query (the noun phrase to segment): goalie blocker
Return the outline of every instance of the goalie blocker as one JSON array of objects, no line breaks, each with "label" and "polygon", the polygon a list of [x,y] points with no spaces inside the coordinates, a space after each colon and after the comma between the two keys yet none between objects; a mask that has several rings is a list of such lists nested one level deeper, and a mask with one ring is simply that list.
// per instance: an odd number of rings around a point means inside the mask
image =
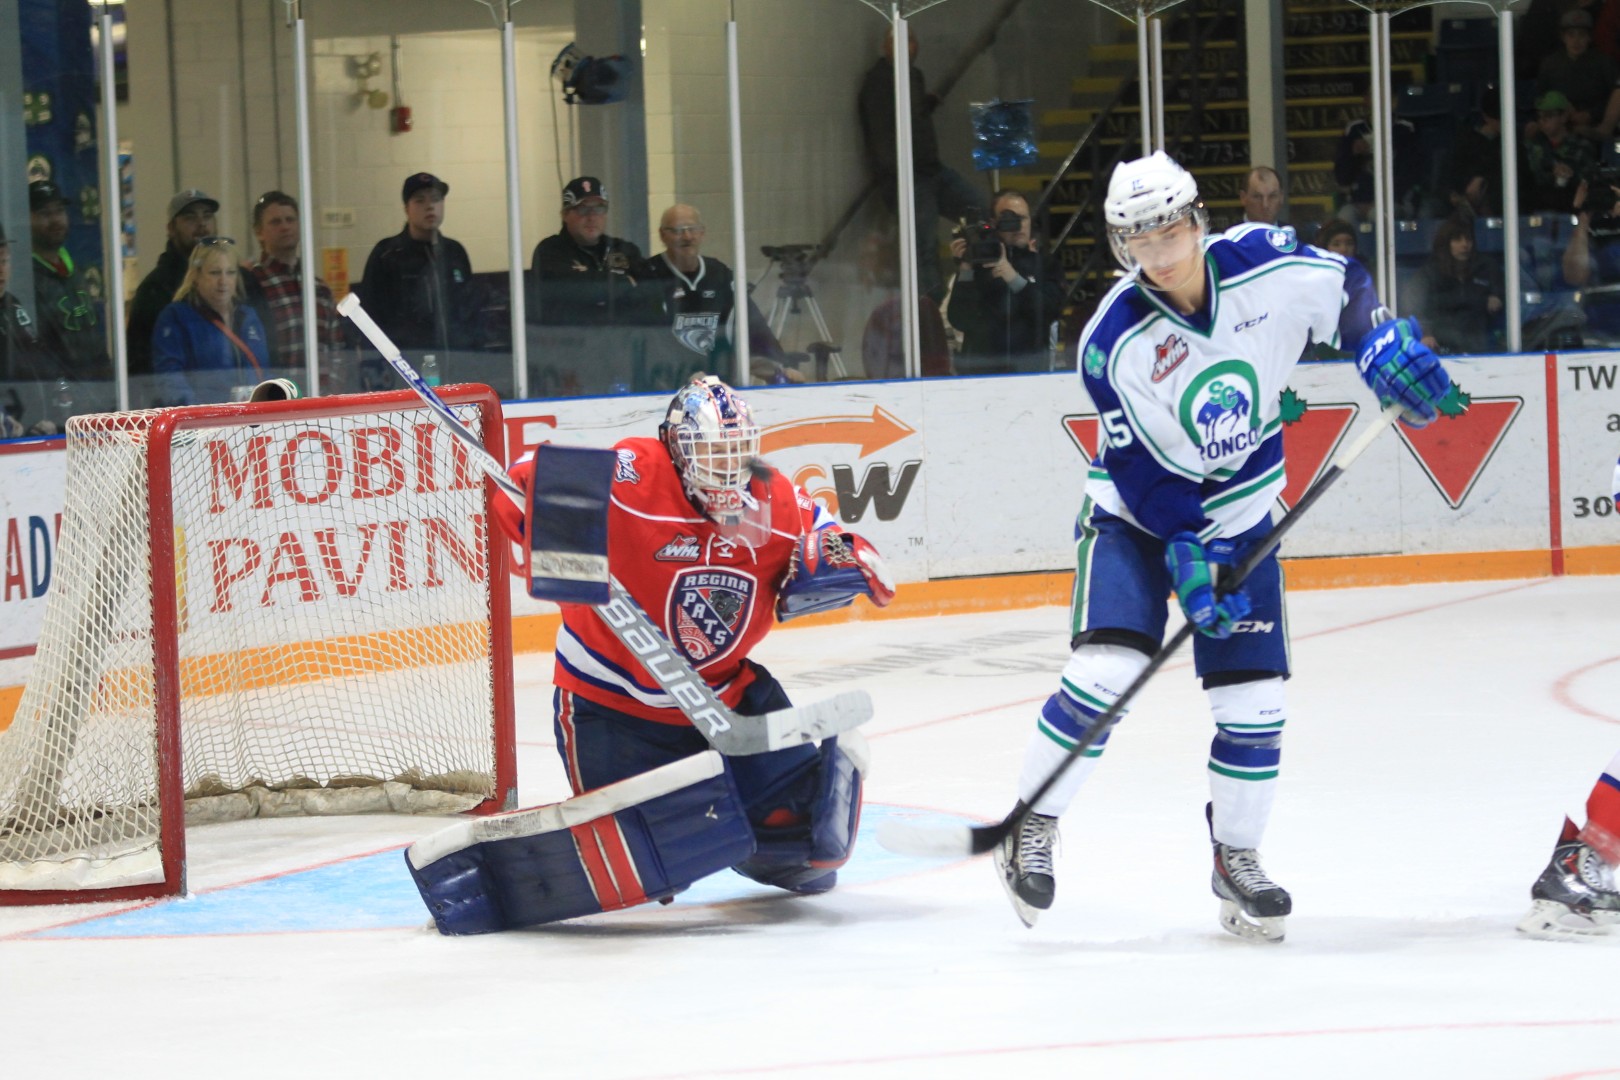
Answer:
[{"label": "goalie blocker", "polygon": [[822,743],[820,777],[809,830],[801,838],[758,841],[724,757],[708,750],[556,804],[461,823],[416,843],[405,852],[406,864],[440,932],[447,935],[478,934],[558,921],[669,899],[703,877],[731,867],[758,879],[765,868],[801,868],[819,875],[848,861],[858,827],[865,750],[858,733]]}]

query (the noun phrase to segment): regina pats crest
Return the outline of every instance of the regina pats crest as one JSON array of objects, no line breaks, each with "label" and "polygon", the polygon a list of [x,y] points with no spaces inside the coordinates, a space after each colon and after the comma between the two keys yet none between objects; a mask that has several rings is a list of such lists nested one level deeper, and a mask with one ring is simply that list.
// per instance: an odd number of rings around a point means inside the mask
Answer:
[{"label": "regina pats crest", "polygon": [[678,645],[695,664],[704,664],[720,658],[737,643],[757,592],[757,584],[752,576],[736,570],[708,568],[694,568],[679,573],[671,585],[668,624]]}]

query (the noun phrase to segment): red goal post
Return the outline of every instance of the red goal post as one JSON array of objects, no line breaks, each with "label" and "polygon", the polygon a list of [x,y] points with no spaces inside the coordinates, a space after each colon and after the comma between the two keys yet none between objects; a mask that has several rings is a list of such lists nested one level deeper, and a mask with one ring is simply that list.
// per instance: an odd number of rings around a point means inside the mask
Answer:
[{"label": "red goal post", "polygon": [[[66,498],[55,567],[34,663],[14,719],[0,734],[0,905],[138,899],[185,891],[185,825],[255,816],[389,812],[495,812],[515,806],[510,605],[505,547],[488,519],[488,499],[501,496],[412,391],[85,416],[70,421],[66,437]],[[487,386],[448,387],[441,395],[497,459],[504,459],[500,401]]]}]

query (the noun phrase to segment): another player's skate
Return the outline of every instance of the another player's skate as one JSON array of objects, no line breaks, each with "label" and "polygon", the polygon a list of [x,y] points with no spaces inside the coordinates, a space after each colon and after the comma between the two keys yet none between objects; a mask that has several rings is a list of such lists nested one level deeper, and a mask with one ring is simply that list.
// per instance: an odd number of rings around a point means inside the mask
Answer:
[{"label": "another player's skate", "polygon": [[[1246,939],[1280,942],[1284,939],[1285,917],[1291,913],[1291,898],[1289,893],[1270,879],[1262,868],[1257,850],[1249,848],[1235,848],[1212,839],[1214,864],[1211,883],[1214,894],[1221,900],[1220,923],[1225,930]],[[1206,816],[1210,817],[1210,809],[1206,807]]]},{"label": "another player's skate", "polygon": [[1617,889],[1613,870],[1594,848],[1579,839],[1572,824],[1567,823],[1565,831],[1548,865],[1532,887],[1533,908],[1517,924],[1519,931],[1531,937],[1553,940],[1620,935],[1620,893]]},{"label": "another player's skate", "polygon": [[[1019,918],[1026,927],[1033,927],[1041,911],[1051,908],[1055,893],[1052,857],[1058,834],[1056,817],[1030,813],[1023,821],[994,851],[994,859],[1000,879]],[[1024,807],[1021,801],[1015,809],[1015,813]]]}]

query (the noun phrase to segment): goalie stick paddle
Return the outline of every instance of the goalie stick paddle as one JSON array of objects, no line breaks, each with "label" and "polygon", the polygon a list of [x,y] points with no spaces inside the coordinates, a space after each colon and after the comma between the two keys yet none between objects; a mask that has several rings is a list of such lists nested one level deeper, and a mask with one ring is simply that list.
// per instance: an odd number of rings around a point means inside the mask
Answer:
[{"label": "goalie stick paddle", "polygon": [[[726,705],[652,622],[617,579],[608,574],[609,602],[593,609],[716,750],[730,757],[757,754],[822,739],[859,726],[874,714],[870,695],[864,690],[844,692],[814,704],[744,718]],[[478,438],[422,378],[360,304],[358,296],[352,292],[336,305],[340,313],[350,318],[385,359],[434,412],[444,428],[468,449],[471,459],[498,488],[522,509],[527,496]]]},{"label": "goalie stick paddle", "polygon": [[[946,828],[921,826],[890,819],[878,828],[877,838],[882,846],[898,854],[943,857],[963,857],[990,852],[1020,827],[1032,810],[1081,756],[1114,724],[1133,698],[1196,631],[1190,622],[1183,625],[1124,690],[1112,706],[1102,713],[1073,748],[1021,807],[996,824]],[[1299,501],[1216,587],[1221,595],[1235,591],[1296,523],[1359,456],[1401,415],[1400,405],[1391,404],[1358,438],[1348,445]]]}]

